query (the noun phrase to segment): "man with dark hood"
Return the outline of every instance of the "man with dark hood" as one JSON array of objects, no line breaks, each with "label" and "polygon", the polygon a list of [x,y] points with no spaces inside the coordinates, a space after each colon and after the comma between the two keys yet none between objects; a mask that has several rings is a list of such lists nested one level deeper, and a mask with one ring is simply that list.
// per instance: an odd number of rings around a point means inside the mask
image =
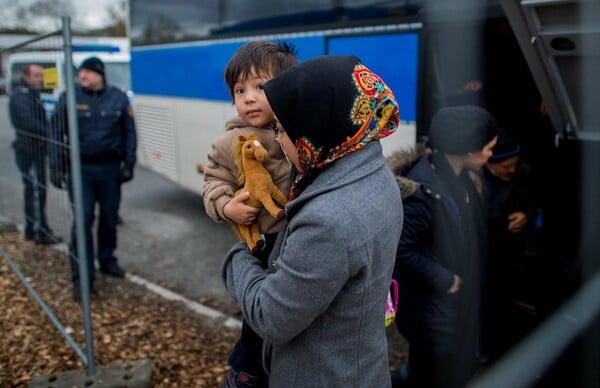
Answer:
[{"label": "man with dark hood", "polygon": [[483,204],[472,171],[479,171],[491,155],[497,129],[495,121],[487,111],[476,106],[461,106],[440,109],[433,117],[430,130],[430,140],[434,152],[412,159],[413,163],[404,169],[394,168],[402,187],[405,216],[402,234],[398,248],[394,273],[400,289],[399,306],[396,322],[400,332],[409,342],[409,377],[401,386],[420,387],[462,387],[474,374],[478,366],[481,265],[486,256],[484,212]]}]

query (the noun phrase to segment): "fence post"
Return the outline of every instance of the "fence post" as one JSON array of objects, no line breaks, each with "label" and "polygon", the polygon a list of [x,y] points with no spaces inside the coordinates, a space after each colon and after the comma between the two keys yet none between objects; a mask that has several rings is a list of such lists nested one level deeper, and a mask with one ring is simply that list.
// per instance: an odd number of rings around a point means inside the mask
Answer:
[{"label": "fence post", "polygon": [[82,189],[78,121],[77,123],[75,92],[75,83],[73,71],[72,50],[72,37],[69,17],[65,15],[62,19],[65,66],[66,96],[67,116],[69,132],[72,185],[74,206],[74,219],[76,231],[77,252],[80,276],[80,284],[82,296],[82,302],[87,360],[87,376],[94,376],[96,372],[95,365],[92,328],[90,302],[90,289],[88,279],[88,264],[85,229],[83,217],[83,196]]}]

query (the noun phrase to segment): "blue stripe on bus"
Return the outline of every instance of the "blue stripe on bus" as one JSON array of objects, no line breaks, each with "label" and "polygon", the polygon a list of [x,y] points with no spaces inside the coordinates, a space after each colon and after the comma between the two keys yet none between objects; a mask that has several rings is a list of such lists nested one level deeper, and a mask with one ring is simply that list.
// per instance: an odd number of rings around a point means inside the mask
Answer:
[{"label": "blue stripe on bus", "polygon": [[[194,45],[178,47],[168,47],[137,50],[133,49],[131,53],[131,71],[133,91],[137,94],[201,99],[230,102],[231,98],[223,77],[223,72],[228,61],[238,48],[246,42],[239,41],[228,43],[219,43],[208,45]],[[298,57],[301,61],[324,53],[325,47],[325,40],[323,36],[316,36],[307,38],[286,38],[285,41],[294,45],[298,51]]]},{"label": "blue stripe on bus", "polygon": [[73,44],[71,49],[75,52],[96,52],[107,53],[105,52],[113,53],[117,53],[121,51],[120,47],[118,46],[106,44]]},{"label": "blue stripe on bus", "polygon": [[[228,61],[238,48],[246,42],[240,41],[209,44],[192,44],[185,46],[162,47],[131,50],[131,71],[133,90],[136,94],[199,99],[227,102],[231,101],[223,76],[223,71]],[[418,67],[418,33],[413,32],[386,34],[326,38],[322,35],[307,36],[282,39],[296,47],[300,61],[324,54],[356,54],[372,70],[381,76],[393,91],[400,105],[401,120],[411,122],[416,120],[417,79]]]},{"label": "blue stripe on bus", "polygon": [[417,33],[402,33],[398,34],[387,34],[331,38],[328,43],[329,53],[346,55],[351,54],[358,56],[368,68],[380,76],[390,87],[399,103],[401,120],[411,122],[416,121],[417,84],[418,76],[418,41],[419,37]]}]

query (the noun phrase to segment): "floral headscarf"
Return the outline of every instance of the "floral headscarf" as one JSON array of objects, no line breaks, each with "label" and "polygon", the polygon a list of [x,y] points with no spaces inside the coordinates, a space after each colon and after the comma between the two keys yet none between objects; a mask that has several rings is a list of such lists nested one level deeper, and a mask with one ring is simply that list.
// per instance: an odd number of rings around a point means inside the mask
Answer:
[{"label": "floral headscarf", "polygon": [[399,109],[392,92],[380,77],[371,71],[355,56],[339,56],[329,55],[315,58],[289,68],[265,85],[265,93],[275,114],[298,151],[299,161],[305,172],[296,176],[290,192],[290,199],[295,198],[314,178],[321,170],[337,160],[364,147],[369,142],[383,138],[393,133],[397,128],[399,120]]}]

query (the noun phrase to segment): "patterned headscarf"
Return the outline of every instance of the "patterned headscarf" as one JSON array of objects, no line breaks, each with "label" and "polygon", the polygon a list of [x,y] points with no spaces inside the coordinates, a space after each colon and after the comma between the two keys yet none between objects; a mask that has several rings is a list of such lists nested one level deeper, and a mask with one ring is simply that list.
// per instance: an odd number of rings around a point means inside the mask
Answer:
[{"label": "patterned headscarf", "polygon": [[355,56],[338,56],[328,55],[314,58],[289,68],[265,85],[265,92],[273,111],[298,151],[299,161],[305,171],[295,177],[290,193],[290,199],[295,198],[315,177],[324,168],[341,158],[364,147],[368,143],[385,137],[396,131],[399,120],[399,109],[392,92],[380,77],[371,71]]}]

